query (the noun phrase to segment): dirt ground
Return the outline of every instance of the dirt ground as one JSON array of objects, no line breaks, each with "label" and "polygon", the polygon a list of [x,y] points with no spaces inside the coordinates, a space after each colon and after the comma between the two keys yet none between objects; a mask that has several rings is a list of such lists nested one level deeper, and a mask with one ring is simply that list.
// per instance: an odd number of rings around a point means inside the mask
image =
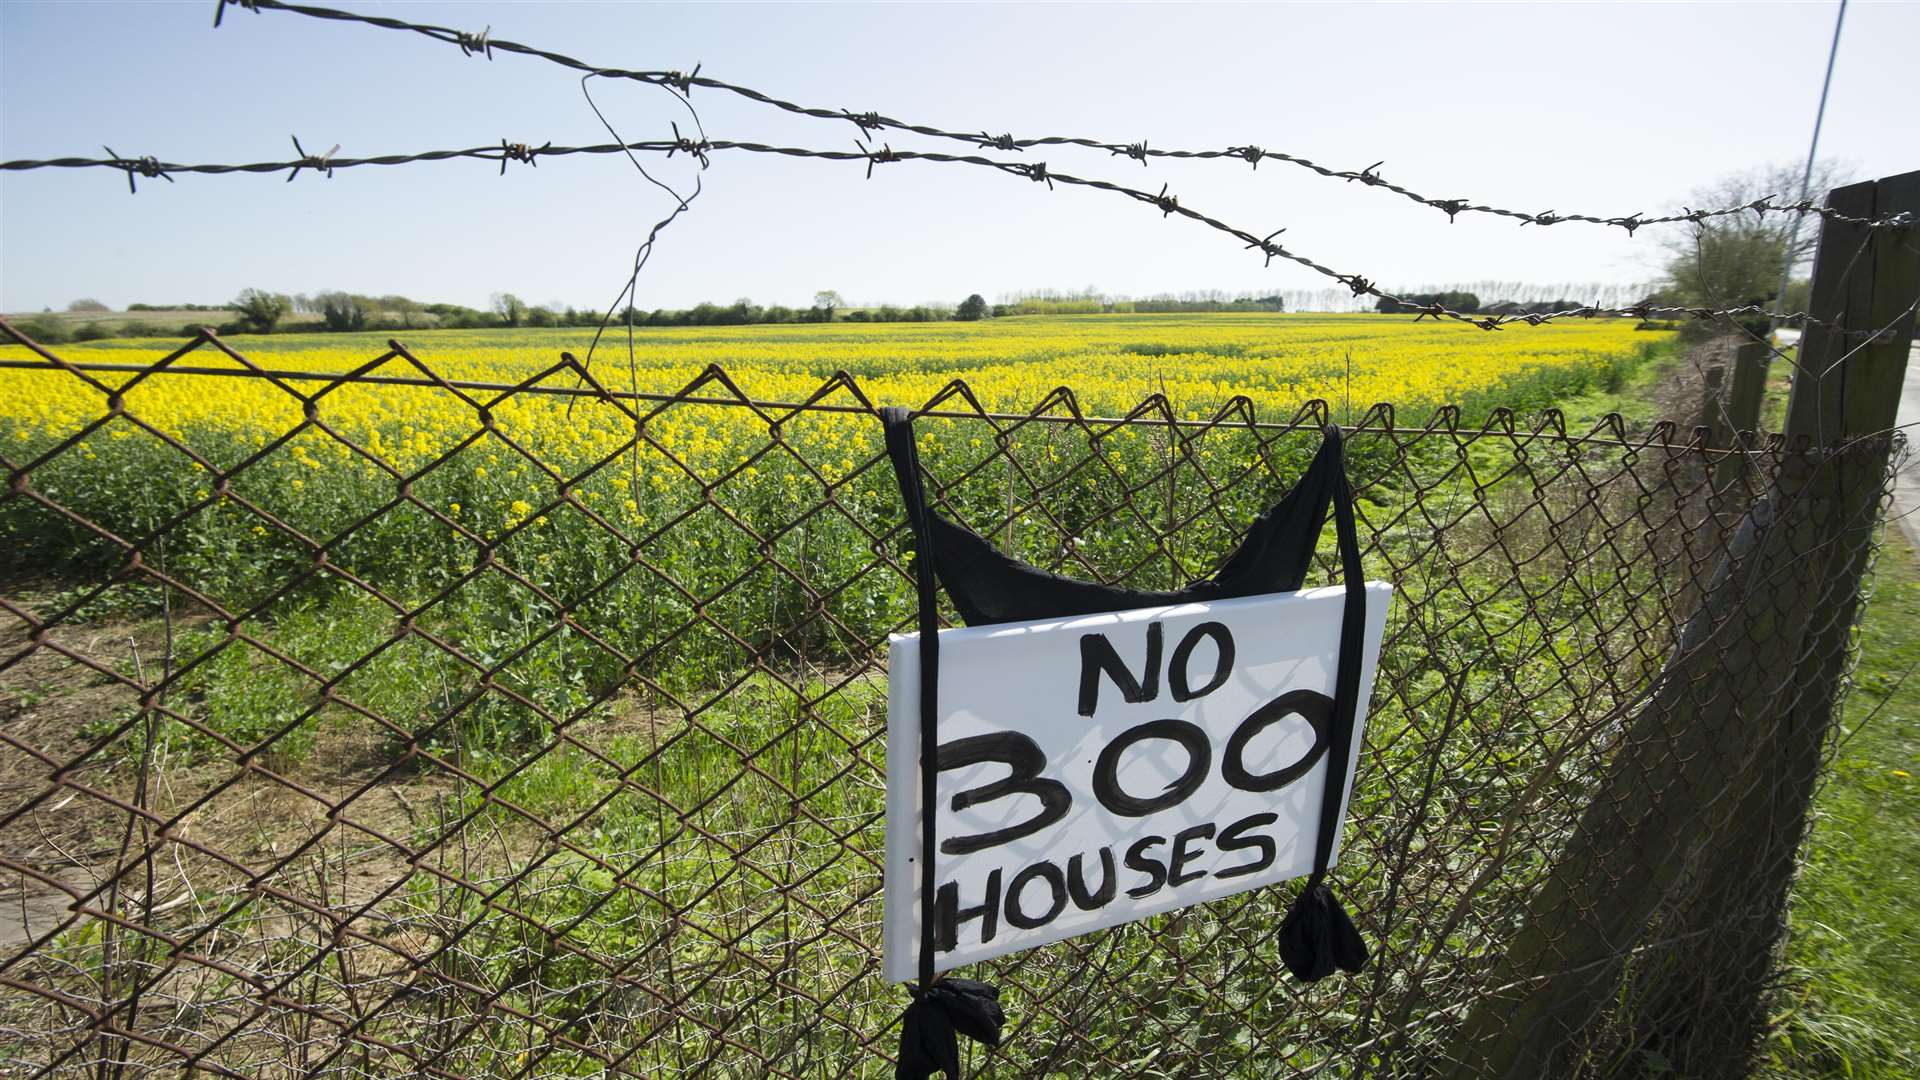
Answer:
[{"label": "dirt ground", "polygon": [[[103,910],[116,892],[107,884],[120,875],[117,901],[129,912],[194,902],[236,887],[250,876],[231,861],[264,871],[311,839],[334,866],[347,865],[334,896],[346,902],[407,870],[399,851],[375,834],[404,838],[455,791],[450,778],[411,771],[386,776],[388,760],[375,737],[325,725],[310,760],[285,772],[318,800],[259,770],[160,747],[150,756],[138,753],[139,695],[113,672],[155,682],[165,661],[168,626],[163,618],[114,618],[55,626],[36,649],[25,621],[10,615],[0,620],[0,853],[11,866],[0,869],[0,958],[72,921],[77,899]],[[39,614],[59,610],[60,594],[38,583],[0,591]],[[327,804],[353,798],[350,821],[330,819]],[[175,634],[197,621],[187,613],[174,621]],[[120,803],[143,807],[150,818],[129,813]]]}]

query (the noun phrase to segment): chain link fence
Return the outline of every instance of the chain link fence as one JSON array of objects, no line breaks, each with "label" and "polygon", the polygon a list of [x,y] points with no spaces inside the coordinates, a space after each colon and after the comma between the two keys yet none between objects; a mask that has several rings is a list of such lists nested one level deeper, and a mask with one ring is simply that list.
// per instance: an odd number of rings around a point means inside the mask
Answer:
[{"label": "chain link fence", "polygon": [[[398,344],[349,374],[265,370],[208,334],[150,366],[76,365],[32,346],[10,358],[76,421],[0,428],[0,544],[0,1056],[17,1075],[429,1076],[876,1076],[889,1074],[905,991],[879,978],[886,635],[913,629],[909,541],[871,403],[851,376],[828,378],[805,400],[764,401],[714,367],[673,395],[621,392],[569,358],[512,386],[453,380]],[[1275,936],[1293,889],[1263,889],[992,962],[1013,1021],[1004,1047],[972,1056],[974,1075],[1307,1076],[1740,1074],[1761,1033],[1805,811],[1827,753],[1896,441],[1885,435],[1828,451],[1765,442],[1724,447],[1668,425],[1569,430],[1559,415],[1404,418],[1380,405],[1346,425],[1368,573],[1397,584],[1337,877],[1375,958],[1363,973],[1302,987],[1285,974]],[[1156,395],[1122,417],[1088,417],[1063,387],[1017,415],[990,412],[958,380],[924,405],[919,426],[932,499],[1016,555],[1060,573],[1153,589],[1200,577],[1304,467],[1331,415],[1323,402],[1262,419],[1242,399],[1197,419]]]}]

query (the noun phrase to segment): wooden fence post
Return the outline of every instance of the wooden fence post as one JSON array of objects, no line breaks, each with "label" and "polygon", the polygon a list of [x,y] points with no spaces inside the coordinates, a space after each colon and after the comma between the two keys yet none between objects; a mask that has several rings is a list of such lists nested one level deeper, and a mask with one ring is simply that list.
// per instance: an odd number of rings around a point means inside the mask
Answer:
[{"label": "wooden fence post", "polygon": [[[1794,684],[1767,724],[1754,775],[1728,827],[1715,837],[1677,906],[1669,929],[1692,938],[1687,963],[1642,979],[1636,997],[1670,1060],[1690,1075],[1726,1074],[1749,1061],[1752,1037],[1763,1028],[1775,946],[1785,933],[1790,891],[1837,707],[1892,446],[1887,433],[1894,425],[1910,352],[1916,298],[1920,298],[1920,256],[1913,231],[1875,236],[1842,221],[1824,228],[1814,270],[1812,313],[1839,326],[1806,328],[1795,364],[1785,435],[1828,453],[1807,491],[1819,515],[1821,546],[1807,555],[1820,574]],[[1850,215],[1873,218],[1906,211],[1920,216],[1920,171],[1835,190],[1827,204]]]},{"label": "wooden fence post", "polygon": [[1725,367],[1721,364],[1712,364],[1703,370],[1703,386],[1698,425],[1707,431],[1706,445],[1711,448],[1721,448],[1729,443],[1731,433],[1724,415],[1723,390]]},{"label": "wooden fence post", "polygon": [[1770,354],[1768,347],[1764,342],[1748,341],[1736,346],[1733,359],[1733,376],[1727,399],[1726,410],[1728,424],[1734,432],[1758,430]]},{"label": "wooden fence post", "polygon": [[[1738,448],[1738,434],[1742,432],[1759,432],[1760,414],[1764,398],[1771,351],[1764,341],[1745,341],[1732,347],[1732,377],[1725,401],[1724,420],[1731,433],[1724,446]],[[1737,480],[1746,462],[1737,450],[1722,457],[1715,468],[1714,487],[1724,492]]]},{"label": "wooden fence post", "polygon": [[[1838,328],[1806,328],[1789,405],[1788,439],[1808,436],[1809,451],[1788,456],[1739,528],[1705,600],[1688,624],[1646,707],[1633,718],[1594,798],[1537,890],[1489,983],[1494,989],[1468,1012],[1447,1057],[1453,1076],[1520,1078],[1556,1074],[1569,1064],[1562,1056],[1596,1035],[1595,1019],[1617,1001],[1629,958],[1660,911],[1660,939],[1685,941],[1679,953],[1638,959],[1623,1010],[1607,1039],[1615,1050],[1654,1049],[1685,1076],[1744,1076],[1763,1020],[1767,985],[1812,792],[1819,774],[1877,512],[1920,286],[1920,252],[1914,229],[1876,231],[1829,220],[1817,256],[1811,313]],[[1920,209],[1920,172],[1832,191],[1828,206],[1865,219]]]}]

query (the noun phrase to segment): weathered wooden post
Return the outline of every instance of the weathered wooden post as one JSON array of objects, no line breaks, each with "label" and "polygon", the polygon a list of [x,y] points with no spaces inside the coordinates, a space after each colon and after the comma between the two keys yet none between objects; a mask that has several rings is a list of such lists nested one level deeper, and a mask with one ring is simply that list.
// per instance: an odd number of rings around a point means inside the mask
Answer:
[{"label": "weathered wooden post", "polygon": [[1733,376],[1726,401],[1726,418],[1734,432],[1758,430],[1770,355],[1769,347],[1765,342],[1747,341],[1735,346],[1733,360]]},{"label": "weathered wooden post", "polygon": [[[1763,496],[1749,510],[1645,707],[1633,717],[1597,793],[1535,893],[1489,984],[1495,988],[1468,1013],[1446,1058],[1453,1076],[1528,1078],[1558,1073],[1565,1049],[1593,1036],[1595,1019],[1620,997],[1621,978],[1656,912],[1666,911],[1659,938],[1687,942],[1679,953],[1641,957],[1613,1039],[1656,1048],[1685,1075],[1746,1075],[1800,842],[1829,730],[1883,483],[1920,282],[1920,249],[1913,228],[1877,230],[1829,219],[1816,262],[1810,325],[1804,331],[1789,411],[1789,446],[1804,435],[1805,451],[1786,455]],[[1920,211],[1920,172],[1831,192],[1829,207],[1863,220]]]},{"label": "weathered wooden post", "polygon": [[1707,430],[1706,445],[1711,448],[1721,448],[1727,444],[1730,434],[1729,426],[1724,418],[1724,404],[1722,400],[1722,389],[1725,371],[1724,365],[1716,364],[1707,367],[1703,373],[1703,390],[1697,426]]},{"label": "weathered wooden post", "polygon": [[1732,345],[1732,379],[1725,399],[1724,418],[1730,434],[1724,446],[1734,451],[1723,456],[1715,468],[1714,485],[1716,490],[1725,491],[1737,481],[1746,464],[1737,435],[1742,432],[1759,432],[1760,414],[1765,392],[1771,349],[1766,342],[1749,340]]},{"label": "weathered wooden post", "polygon": [[[1767,719],[1753,774],[1729,825],[1712,839],[1678,907],[1670,931],[1692,938],[1686,962],[1643,982],[1637,997],[1671,1060],[1690,1075],[1744,1075],[1753,1036],[1763,1029],[1766,989],[1775,946],[1785,933],[1789,895],[1835,715],[1887,471],[1920,290],[1920,258],[1913,230],[1875,234],[1848,222],[1830,222],[1823,230],[1815,266],[1810,313],[1829,324],[1806,327],[1796,361],[1785,432],[1790,444],[1802,440],[1824,457],[1806,487],[1822,543],[1806,557],[1818,572],[1803,648],[1790,690]],[[1904,212],[1920,216],[1920,171],[1835,190],[1827,205],[1848,215],[1872,219]]]}]

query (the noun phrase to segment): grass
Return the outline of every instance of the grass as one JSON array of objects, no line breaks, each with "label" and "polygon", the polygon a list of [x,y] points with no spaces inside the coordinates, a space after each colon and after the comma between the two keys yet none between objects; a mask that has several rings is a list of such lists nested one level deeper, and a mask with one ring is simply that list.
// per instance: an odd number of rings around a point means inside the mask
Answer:
[{"label": "grass", "polygon": [[1846,714],[1849,733],[1816,807],[1816,823],[1794,899],[1788,955],[1795,981],[1777,1018],[1779,1030],[1767,1049],[1766,1074],[1778,1077],[1843,1077],[1876,1080],[1920,1077],[1920,693],[1911,677],[1920,666],[1920,558],[1896,528],[1890,528],[1861,632],[1862,652]]}]

